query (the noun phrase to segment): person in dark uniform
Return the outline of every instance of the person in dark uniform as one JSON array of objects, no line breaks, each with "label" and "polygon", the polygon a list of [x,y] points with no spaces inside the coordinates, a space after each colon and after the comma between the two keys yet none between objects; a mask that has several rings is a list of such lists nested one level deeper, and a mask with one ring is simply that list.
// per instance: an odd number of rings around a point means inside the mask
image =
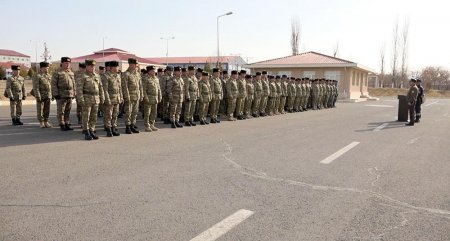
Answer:
[{"label": "person in dark uniform", "polygon": [[421,106],[424,102],[424,89],[422,85],[421,84],[421,80],[419,79],[417,79],[416,85],[418,89],[418,95],[415,107],[415,121],[416,123],[420,122],[421,116]]},{"label": "person in dark uniform", "polygon": [[408,108],[410,118],[409,119],[409,123],[405,125],[410,126],[414,126],[415,120],[415,109],[418,93],[418,89],[416,85],[416,79],[411,79],[409,83],[410,83],[410,88],[407,94]]}]

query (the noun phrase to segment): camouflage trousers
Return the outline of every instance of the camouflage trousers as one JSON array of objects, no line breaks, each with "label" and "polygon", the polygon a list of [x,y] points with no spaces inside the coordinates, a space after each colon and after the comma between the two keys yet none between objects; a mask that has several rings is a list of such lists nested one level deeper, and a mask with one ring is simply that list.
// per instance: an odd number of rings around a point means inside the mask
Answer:
[{"label": "camouflage trousers", "polygon": [[308,107],[310,96],[310,95],[307,94],[307,95],[302,96],[302,102],[301,106],[303,109],[307,109]]},{"label": "camouflage trousers", "polygon": [[277,114],[279,113],[279,110],[281,102],[281,98],[279,97],[275,97],[275,102],[272,108],[274,113]]},{"label": "camouflage trousers", "polygon": [[303,108],[302,105],[302,97],[300,96],[296,96],[294,100],[294,102],[293,109],[298,111],[299,110]]},{"label": "camouflage trousers", "polygon": [[119,105],[121,104],[113,104],[109,105],[104,105],[104,123],[105,127],[110,128],[115,127],[113,128],[117,127],[117,120],[119,112]]},{"label": "camouflage trousers", "polygon": [[158,112],[163,119],[168,119],[169,117],[169,100],[167,96],[163,96],[162,100],[161,101],[158,105]]},{"label": "camouflage trousers", "polygon": [[83,130],[86,130],[95,131],[95,128],[97,121],[98,104],[85,104],[82,108],[82,126]]},{"label": "camouflage trousers", "polygon": [[22,114],[22,100],[13,100],[15,101],[10,101],[10,110],[11,118],[17,118],[21,116]]},{"label": "camouflage trousers", "polygon": [[226,115],[227,111],[227,99],[225,98],[223,98],[220,103],[219,112],[221,114],[222,114]]},{"label": "camouflage trousers", "polygon": [[78,100],[76,100],[76,114],[78,119],[81,120],[82,116],[82,106],[80,105]]},{"label": "camouflage trousers", "polygon": [[266,110],[268,98],[267,96],[262,96],[260,102],[260,107],[259,112],[262,113],[266,113]]},{"label": "camouflage trousers", "polygon": [[47,99],[39,101],[36,101],[37,117],[38,121],[41,122],[48,122],[49,118],[50,108],[51,100],[47,98]]},{"label": "camouflage trousers", "polygon": [[293,96],[288,96],[287,99],[287,108],[290,112],[291,111],[294,109],[294,103],[296,98],[295,96],[291,97]]},{"label": "camouflage trousers", "polygon": [[63,99],[57,100],[57,117],[60,125],[69,124],[70,122],[70,113],[72,105],[72,98],[67,98]]},{"label": "camouflage trousers", "polygon": [[214,98],[210,103],[210,112],[211,118],[212,118],[216,119],[219,112],[219,111],[221,100],[219,99]]},{"label": "camouflage trousers", "polygon": [[125,125],[129,126],[127,125],[135,124],[138,112],[139,106],[139,101],[137,100],[131,100],[129,101],[125,101],[124,107],[125,111]]},{"label": "camouflage trousers", "polygon": [[284,113],[285,112],[284,109],[286,105],[286,103],[287,97],[285,96],[283,96],[281,97],[280,98],[279,111],[280,113]]},{"label": "camouflage trousers", "polygon": [[184,110],[184,120],[187,121],[193,121],[194,111],[195,113],[196,100],[188,100],[190,101],[185,101],[184,106],[183,104]]},{"label": "camouflage trousers", "polygon": [[178,122],[180,118],[182,107],[183,102],[181,101],[172,101],[171,103],[170,101],[169,113],[169,117],[171,122]]},{"label": "camouflage trousers", "polygon": [[200,120],[204,120],[206,119],[206,115],[207,115],[210,102],[204,101],[199,101],[199,116]]},{"label": "camouflage trousers", "polygon": [[145,127],[147,127],[154,126],[156,118],[157,112],[157,104],[154,104],[144,103],[143,107],[144,115],[144,123]]},{"label": "camouflage trousers", "polygon": [[248,117],[250,117],[252,114],[252,108],[253,98],[251,98],[247,97],[245,100],[244,111],[244,115]]},{"label": "camouflage trousers", "polygon": [[247,98],[243,97],[245,98],[237,98],[236,101],[236,108],[235,113],[236,111],[236,116],[242,116],[244,111],[245,99]]},{"label": "camouflage trousers", "polygon": [[276,97],[269,97],[268,100],[267,108],[267,112],[266,113],[270,115],[273,115],[275,112],[276,107],[277,99]]},{"label": "camouflage trousers", "polygon": [[259,115],[261,106],[261,101],[263,97],[255,97],[254,101],[253,99],[252,109],[252,113],[258,115]]},{"label": "camouflage trousers", "polygon": [[237,102],[236,98],[227,98],[227,113],[228,117],[233,117],[236,107],[236,102]]},{"label": "camouflage trousers", "polygon": [[[269,109],[269,101],[270,97],[268,96],[266,97],[262,97],[264,98],[263,103],[263,105],[261,109],[261,112],[268,114],[269,114],[270,110]],[[263,108],[265,109],[262,109]]]}]

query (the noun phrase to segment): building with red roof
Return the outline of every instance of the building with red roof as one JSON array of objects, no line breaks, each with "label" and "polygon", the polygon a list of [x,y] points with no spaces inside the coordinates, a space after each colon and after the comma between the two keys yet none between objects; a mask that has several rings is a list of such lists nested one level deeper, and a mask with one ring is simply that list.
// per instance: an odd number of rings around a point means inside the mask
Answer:
[{"label": "building with red roof", "polygon": [[315,79],[323,78],[338,81],[339,99],[345,99],[358,100],[360,99],[369,98],[368,91],[368,74],[375,72],[368,68],[354,62],[338,58],[315,52],[306,52],[300,54],[262,61],[246,65],[243,67],[250,69],[252,73],[265,70],[270,74],[275,75],[286,75],[295,77]]},{"label": "building with red roof", "polygon": [[0,66],[2,66],[6,68],[10,68],[11,65],[18,65],[23,66],[29,68],[31,67],[31,60],[30,56],[23,54],[13,50],[0,49]]},{"label": "building with red roof", "polygon": [[[208,65],[212,68],[215,67],[218,59],[217,56],[199,56],[197,57],[156,57],[146,58],[147,60],[156,62],[167,65],[185,67],[189,66],[193,66],[196,68],[205,68],[206,65]],[[239,56],[220,56],[219,61],[223,70],[231,71],[232,70],[239,70],[244,66],[242,65],[248,64]]]}]

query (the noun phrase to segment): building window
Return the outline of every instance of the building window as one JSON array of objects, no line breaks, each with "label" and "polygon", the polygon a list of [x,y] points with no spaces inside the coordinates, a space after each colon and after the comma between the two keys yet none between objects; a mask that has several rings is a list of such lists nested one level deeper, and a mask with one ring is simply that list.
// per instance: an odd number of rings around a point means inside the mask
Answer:
[{"label": "building window", "polygon": [[326,79],[340,81],[341,79],[341,71],[325,71],[325,73],[324,74]]},{"label": "building window", "polygon": [[303,78],[306,78],[315,79],[315,71],[303,71]]},{"label": "building window", "polygon": [[284,75],[291,76],[292,75],[292,71],[278,71],[278,75]]},{"label": "building window", "polygon": [[356,72],[352,72],[352,77],[351,75],[352,82],[352,86],[355,86],[356,76]]}]

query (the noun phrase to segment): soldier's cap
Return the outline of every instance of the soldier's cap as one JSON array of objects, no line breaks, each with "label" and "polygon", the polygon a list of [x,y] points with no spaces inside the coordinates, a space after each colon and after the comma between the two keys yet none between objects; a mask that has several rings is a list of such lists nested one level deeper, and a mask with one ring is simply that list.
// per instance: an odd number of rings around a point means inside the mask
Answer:
[{"label": "soldier's cap", "polygon": [[264,70],[263,69],[262,74],[266,75],[268,73],[266,72],[268,71]]},{"label": "soldier's cap", "polygon": [[117,61],[110,61],[109,63],[109,67],[118,67],[119,66],[119,62]]},{"label": "soldier's cap", "polygon": [[161,73],[165,71],[161,68],[158,68],[157,71],[159,73]]},{"label": "soldier's cap", "polygon": [[420,79],[415,80],[418,82],[422,82],[422,80]]},{"label": "soldier's cap", "polygon": [[245,79],[251,79],[252,77],[252,76],[247,74],[245,77]]},{"label": "soldier's cap", "polygon": [[173,71],[174,70],[173,66],[167,66],[165,70],[168,71]]},{"label": "soldier's cap", "polygon": [[416,83],[418,81],[416,79],[412,78],[411,77],[410,81]]},{"label": "soldier's cap", "polygon": [[201,68],[197,68],[197,70],[196,71],[200,73],[204,72],[203,71],[203,69]]},{"label": "soldier's cap", "polygon": [[224,75],[228,74],[228,71],[227,70],[223,70],[222,73]]},{"label": "soldier's cap", "polygon": [[191,65],[189,66],[188,67],[189,72],[191,70],[195,70],[195,67]]},{"label": "soldier's cap", "polygon": [[209,73],[207,72],[202,72],[202,76],[209,76]]},{"label": "soldier's cap", "polygon": [[79,63],[78,66],[79,68],[84,69],[86,68],[86,64],[84,63]]},{"label": "soldier's cap", "polygon": [[173,71],[181,71],[181,67],[177,66],[173,68]]},{"label": "soldier's cap", "polygon": [[282,78],[287,78],[287,75],[284,75],[283,73]]},{"label": "soldier's cap", "polygon": [[257,76],[261,76],[261,72],[256,72],[255,76],[256,75]]},{"label": "soldier's cap", "polygon": [[231,73],[231,75],[237,75],[238,73],[238,71],[234,70],[232,70]]},{"label": "soldier's cap", "polygon": [[182,72],[187,72],[187,69],[183,67],[181,69]]},{"label": "soldier's cap", "polygon": [[91,59],[92,60],[85,60],[85,65],[88,66],[92,66],[96,65],[96,61]]},{"label": "soldier's cap", "polygon": [[41,62],[39,63],[40,67],[40,68],[49,67],[49,63],[47,62]]},{"label": "soldier's cap", "polygon": [[297,78],[293,77],[290,77],[291,80],[295,80]]},{"label": "soldier's cap", "polygon": [[308,81],[311,79],[307,77],[304,79]]},{"label": "soldier's cap", "polygon": [[278,75],[276,75],[276,79],[280,79],[281,77]]},{"label": "soldier's cap", "polygon": [[295,81],[300,81],[304,79],[296,78],[295,77]]},{"label": "soldier's cap", "polygon": [[242,70],[241,69],[240,74],[246,74],[247,73],[246,70]]},{"label": "soldier's cap", "polygon": [[99,70],[104,70],[106,68],[103,66],[99,66]]},{"label": "soldier's cap", "polygon": [[62,57],[61,59],[61,63],[67,62],[71,62],[71,59],[68,57]]},{"label": "soldier's cap", "polygon": [[148,73],[147,72],[146,69],[141,69],[141,73],[144,74]]},{"label": "soldier's cap", "polygon": [[138,64],[138,61],[134,58],[128,58],[128,64]]},{"label": "soldier's cap", "polygon": [[220,72],[219,68],[213,68],[212,72],[215,73],[219,73]]},{"label": "soldier's cap", "polygon": [[110,61],[107,61],[104,63],[105,67],[110,67]]},{"label": "soldier's cap", "polygon": [[148,71],[154,71],[155,70],[155,66],[151,65],[149,66],[147,66],[146,69]]},{"label": "soldier's cap", "polygon": [[13,70],[20,70],[20,66],[16,65],[12,65],[11,68]]}]

